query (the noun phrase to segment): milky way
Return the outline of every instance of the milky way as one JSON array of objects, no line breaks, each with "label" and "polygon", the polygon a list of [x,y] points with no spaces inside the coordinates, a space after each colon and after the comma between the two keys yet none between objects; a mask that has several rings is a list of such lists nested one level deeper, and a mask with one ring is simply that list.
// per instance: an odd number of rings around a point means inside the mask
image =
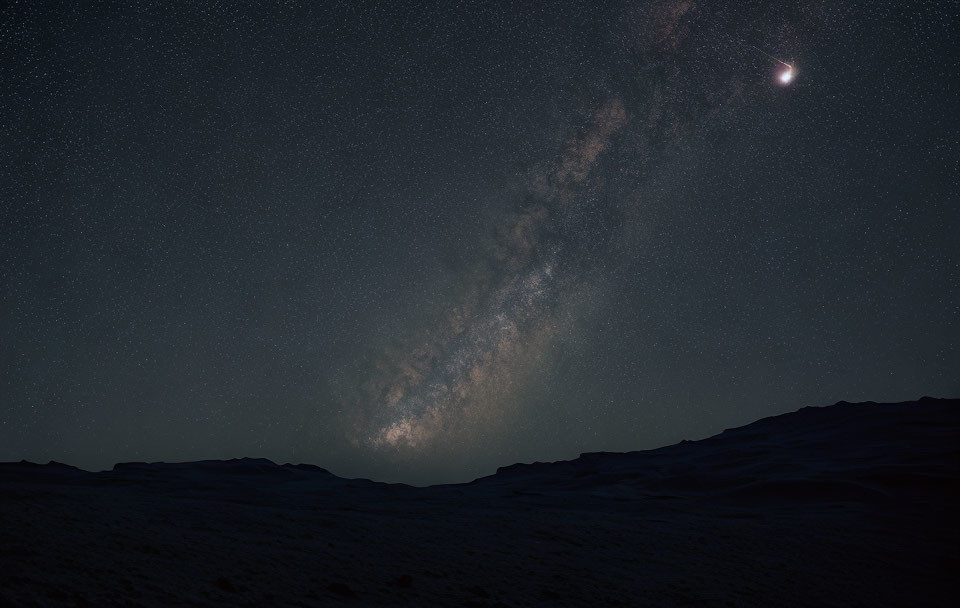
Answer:
[{"label": "milky way", "polygon": [[[602,249],[604,258],[614,254],[633,258],[640,224],[634,220],[639,211],[638,190],[631,198],[611,199],[604,190],[605,179],[596,168],[606,154],[617,154],[615,140],[631,119],[623,100],[615,95],[602,102],[578,124],[570,126],[555,159],[529,172],[525,184],[526,194],[515,210],[493,228],[495,235],[484,256],[464,273],[461,293],[420,340],[385,354],[375,362],[361,392],[341,405],[352,415],[361,410],[363,418],[349,432],[355,445],[410,454],[420,450],[462,448],[507,426],[523,404],[516,398],[516,387],[524,383],[542,358],[550,357],[556,335],[575,332],[579,315],[590,314],[590,300],[599,298],[609,279],[602,264],[585,262],[585,248]],[[689,2],[670,2],[654,5],[644,17],[651,28],[629,46],[629,51],[645,55],[676,50],[684,30],[682,23],[694,5]],[[643,144],[653,139],[678,138],[682,131],[678,108],[664,107],[664,88],[677,85],[669,76],[660,79],[640,107],[643,113],[634,119],[632,142]],[[599,227],[587,215],[614,211],[616,218]],[[633,157],[632,174],[645,172],[643,157]],[[627,240],[633,247],[621,248]]]},{"label": "milky way", "polygon": [[[419,447],[438,436],[461,430],[462,425],[501,423],[505,412],[498,402],[508,397],[511,383],[519,382],[532,360],[543,355],[551,336],[564,322],[562,312],[579,277],[566,276],[564,234],[553,234],[552,244],[545,243],[552,215],[561,215],[560,226],[552,231],[563,230],[562,215],[578,202],[573,189],[586,180],[611,137],[627,120],[622,103],[615,99],[599,111],[586,133],[571,142],[555,170],[541,179],[532,207],[499,228],[497,243],[489,259],[471,273],[473,286],[467,297],[439,322],[438,339],[417,346],[386,366],[387,374],[374,380],[372,390],[360,397],[378,405],[373,417],[374,432],[363,439],[374,447]],[[495,280],[475,281],[489,268],[494,268]]]}]

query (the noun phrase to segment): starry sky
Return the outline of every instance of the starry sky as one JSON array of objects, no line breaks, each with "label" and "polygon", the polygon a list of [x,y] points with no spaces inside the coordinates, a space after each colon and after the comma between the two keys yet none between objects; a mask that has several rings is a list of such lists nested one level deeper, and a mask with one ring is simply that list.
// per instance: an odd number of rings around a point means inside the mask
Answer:
[{"label": "starry sky", "polygon": [[98,471],[120,461],[254,457],[319,464],[338,474],[421,484],[469,480],[516,461],[568,459],[586,451],[644,449],[693,438],[811,404],[960,395],[960,103],[957,5],[951,1],[833,0],[666,0],[522,2],[30,2],[0,8],[0,460],[58,460]]}]

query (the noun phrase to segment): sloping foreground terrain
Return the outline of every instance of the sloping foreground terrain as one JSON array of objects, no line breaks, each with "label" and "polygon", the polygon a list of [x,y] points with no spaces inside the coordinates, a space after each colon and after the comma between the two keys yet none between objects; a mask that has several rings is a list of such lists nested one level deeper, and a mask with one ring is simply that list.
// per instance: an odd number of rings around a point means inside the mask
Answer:
[{"label": "sloping foreground terrain", "polygon": [[277,605],[300,606],[388,604],[493,606],[500,605],[950,605],[960,594],[960,400],[925,399],[900,404],[844,403],[777,416],[706,439],[643,452],[586,454],[567,462],[514,465],[468,484],[421,488],[342,479],[316,467],[249,459],[171,464],[119,463],[111,472],[91,473],[61,464],[0,464],[0,605]]}]

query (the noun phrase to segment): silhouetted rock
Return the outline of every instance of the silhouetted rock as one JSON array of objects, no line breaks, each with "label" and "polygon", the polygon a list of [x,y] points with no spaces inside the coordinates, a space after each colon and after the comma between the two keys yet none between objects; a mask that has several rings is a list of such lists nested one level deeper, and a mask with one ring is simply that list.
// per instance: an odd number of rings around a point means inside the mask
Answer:
[{"label": "silhouetted rock", "polygon": [[216,586],[223,591],[231,593],[235,593],[236,589],[230,580],[224,577],[219,577],[216,582]]},{"label": "silhouetted rock", "polygon": [[470,593],[478,597],[483,598],[489,598],[490,594],[482,587],[478,585],[473,586],[467,589]]},{"label": "silhouetted rock", "polygon": [[331,583],[327,586],[327,590],[334,594],[346,597],[355,597],[355,594],[349,586],[343,583],[335,582],[336,583]]}]

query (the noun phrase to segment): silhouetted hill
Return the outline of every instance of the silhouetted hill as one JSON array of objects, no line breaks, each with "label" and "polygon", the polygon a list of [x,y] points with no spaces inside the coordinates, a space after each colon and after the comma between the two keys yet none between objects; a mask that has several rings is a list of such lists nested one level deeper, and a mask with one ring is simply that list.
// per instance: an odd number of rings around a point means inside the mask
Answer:
[{"label": "silhouetted hill", "polygon": [[477,480],[477,484],[510,484],[530,490],[609,492],[621,496],[665,492],[696,496],[765,496],[771,499],[806,500],[916,498],[916,491],[956,492],[960,457],[960,401],[925,397],[919,401],[891,404],[841,402],[826,408],[808,407],[798,411],[764,419],[700,441],[681,443],[654,450],[623,453],[587,453],[570,462],[518,464],[500,468],[494,476]]},{"label": "silhouetted hill", "polygon": [[679,603],[809,605],[945,605],[960,592],[960,400],[924,399],[898,404],[844,403],[771,417],[703,440],[641,452],[584,454],[572,461],[512,465],[471,483],[422,488],[340,478],[321,468],[249,458],[185,463],[119,463],[110,471],[92,473],[62,464],[2,463],[0,474],[0,603],[82,605],[250,604],[327,605],[333,603],[495,605],[674,605]]}]

